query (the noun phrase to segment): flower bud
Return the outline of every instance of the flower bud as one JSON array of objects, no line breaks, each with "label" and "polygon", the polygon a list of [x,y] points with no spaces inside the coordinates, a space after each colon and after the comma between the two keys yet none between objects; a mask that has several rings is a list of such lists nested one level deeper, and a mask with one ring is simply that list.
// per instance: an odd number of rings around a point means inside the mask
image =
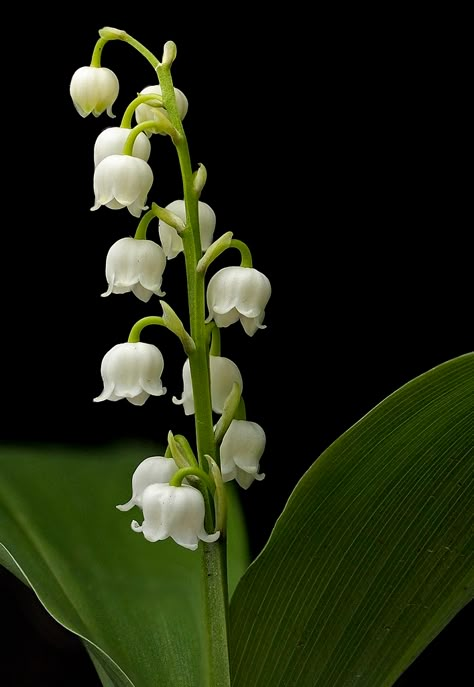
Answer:
[{"label": "flower bud", "polygon": [[153,294],[160,296],[166,295],[161,291],[162,277],[166,264],[166,259],[163,249],[156,242],[144,239],[140,240],[129,237],[124,237],[113,244],[107,255],[106,262],[106,277],[108,284],[108,290],[101,296],[106,297],[113,293],[120,294],[131,292],[143,302],[148,302]]},{"label": "flower bud", "polygon": [[[219,413],[223,412],[225,402],[233,388],[234,383],[237,383],[242,391],[243,386],[243,382],[241,374],[236,364],[228,358],[209,355],[210,372],[211,398],[213,412]],[[172,401],[178,405],[182,404],[186,415],[194,414],[194,400],[189,359],[186,359],[183,368],[183,393],[180,400],[173,396]]]},{"label": "flower bud", "polygon": [[168,483],[178,470],[178,467],[173,459],[160,456],[152,456],[142,461],[135,470],[132,477],[132,497],[128,502],[122,505],[117,505],[116,508],[122,511],[128,511],[134,506],[142,507],[142,498],[144,490],[151,484],[162,483]]},{"label": "flower bud", "polygon": [[93,181],[95,197],[95,203],[91,210],[96,210],[103,205],[111,209],[120,209],[127,207],[130,213],[135,217],[140,217],[142,210],[147,210],[146,201],[147,197],[153,183],[153,173],[148,163],[139,158],[128,155],[120,155],[116,154],[105,157],[96,167]]},{"label": "flower bud", "polygon": [[[137,124],[147,121],[159,120],[157,113],[158,110],[168,116],[165,108],[152,106],[147,103],[143,103],[138,105],[135,111],[135,117]],[[176,88],[174,88],[178,113],[181,120],[183,120],[186,115],[188,108],[188,101],[183,92]],[[145,88],[140,92],[140,95],[153,94],[162,95],[161,85],[153,85]],[[164,133],[158,128],[155,129],[152,127],[145,132],[149,136],[154,133]]]},{"label": "flower bud", "polygon": [[[127,139],[132,129],[121,127],[109,127],[101,132],[96,140],[94,147],[94,164],[95,168],[105,157],[112,155],[119,155],[123,154],[123,150]],[[151,151],[151,145],[149,140],[143,132],[140,132],[134,142],[132,155],[145,161],[148,161]]]},{"label": "flower bud", "polygon": [[178,544],[193,551],[198,548],[199,540],[210,543],[216,541],[220,535],[219,531],[212,534],[207,534],[204,528],[205,508],[204,499],[200,491],[191,486],[183,485],[177,487],[166,484],[152,484],[145,489],[142,496],[142,506],[144,518],[142,525],[135,521],[130,524],[134,532],[142,532],[145,538],[151,542],[160,541],[170,537]]},{"label": "flower bud", "polygon": [[142,406],[150,395],[160,396],[166,393],[166,388],[162,386],[161,377],[164,365],[163,357],[159,349],[151,344],[142,342],[132,343],[128,342],[116,345],[105,354],[101,366],[101,374],[104,386],[102,393],[94,399],[95,403],[106,400],[116,401],[125,398],[134,405]]},{"label": "flower bud", "polygon": [[101,67],[84,66],[78,69],[73,75],[70,84],[70,94],[76,109],[82,117],[87,117],[91,112],[96,118],[106,110],[109,116],[114,117],[112,110],[112,106],[117,98],[119,91],[119,82],[114,72],[107,68]]},{"label": "flower bud", "polygon": [[233,420],[222,441],[220,449],[222,479],[225,482],[235,479],[242,488],[247,489],[254,480],[261,481],[266,475],[258,473],[260,460],[263,454],[266,444],[266,436],[264,430],[256,423],[244,420]]},{"label": "flower bud", "polygon": [[[212,244],[213,236],[216,225],[216,216],[212,208],[206,202],[198,201],[198,211],[201,245],[202,251],[205,251]],[[183,251],[183,243],[182,239],[174,228],[160,219],[159,222],[159,234],[161,243],[168,259],[172,259]],[[175,200],[167,205],[165,209],[178,216],[184,222],[186,222],[186,209],[184,200]]]},{"label": "flower bud", "polygon": [[265,328],[262,323],[265,316],[265,309],[271,294],[271,285],[267,277],[256,269],[248,267],[231,266],[220,269],[210,280],[207,289],[207,302],[209,313],[206,322],[214,320],[218,327],[227,327],[239,320],[248,336],[253,336],[257,330]]}]

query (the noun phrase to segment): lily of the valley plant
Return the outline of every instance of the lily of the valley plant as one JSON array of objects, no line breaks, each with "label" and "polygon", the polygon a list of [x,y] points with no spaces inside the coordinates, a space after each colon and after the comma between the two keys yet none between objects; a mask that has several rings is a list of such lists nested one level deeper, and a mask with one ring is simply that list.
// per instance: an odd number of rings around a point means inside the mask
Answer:
[{"label": "lily of the valley plant", "polygon": [[[151,396],[162,397],[168,392],[162,381],[165,363],[159,346],[139,340],[143,329],[153,325],[170,330],[177,338],[183,353],[182,377],[183,389],[181,397],[173,396],[172,401],[183,406],[185,415],[195,415],[195,437],[168,432],[165,455],[144,457],[132,476],[132,499],[116,508],[124,512],[138,506],[142,516],[130,523],[131,529],[153,545],[170,537],[180,546],[195,551],[201,545],[206,547],[204,575],[208,606],[214,610],[213,622],[219,627],[210,653],[217,684],[226,684],[229,668],[225,655],[228,601],[226,579],[226,528],[227,500],[225,483],[234,480],[244,490],[265,477],[259,468],[266,442],[265,430],[252,418],[247,418],[242,394],[244,385],[237,363],[222,355],[220,329],[241,325],[248,336],[254,336],[264,325],[265,311],[271,295],[270,279],[253,266],[250,248],[229,231],[216,237],[216,214],[201,197],[208,174],[203,164],[193,167],[182,122],[188,110],[187,96],[172,84],[171,67],[177,53],[174,42],[166,42],[161,62],[127,33],[109,27],[102,29],[89,66],[79,68],[72,77],[69,93],[80,116],[107,114],[112,117],[112,108],[119,92],[119,81],[111,70],[101,66],[102,49],[109,40],[122,40],[136,48],[153,66],[159,83],[144,86],[126,109],[119,126],[108,127],[99,134],[94,147],[94,212],[103,206],[111,210],[126,209],[136,220],[134,237],[123,237],[109,248],[105,270],[108,287],[103,296],[132,292],[139,300],[160,308],[160,312],[137,320],[126,341],[118,343],[104,355],[101,368],[104,389],[94,402],[125,400],[141,407]],[[168,137],[178,156],[182,180],[182,197],[161,206],[150,197],[154,176],[148,161],[152,145],[164,145],[163,136]],[[166,295],[162,289],[168,263],[180,254],[184,256],[183,278],[187,281],[188,311],[186,318],[179,315],[167,301],[152,298]],[[229,248],[240,258],[238,264],[207,272],[215,260]],[[151,229],[156,226],[159,242]]]},{"label": "lily of the valley plant", "polygon": [[[191,160],[183,123],[192,105],[170,76],[177,46],[165,42],[161,60],[123,30],[101,29],[89,65],[77,69],[70,82],[71,98],[80,116],[114,117],[120,80],[101,60],[108,41],[120,41],[137,50],[151,66],[150,82],[136,85],[119,123],[102,129],[91,152],[94,162],[92,211],[124,220],[124,233],[105,255],[106,285],[96,287],[105,299],[127,299],[149,314],[138,319],[102,357],[102,382],[94,402],[121,401],[128,410],[143,417],[143,405],[177,404],[174,413],[188,429],[160,427],[155,450],[117,445],[92,449],[87,456],[78,446],[40,449],[15,447],[0,464],[0,563],[31,587],[54,618],[81,638],[105,687],[389,687],[473,596],[472,527],[474,354],[470,353],[436,366],[395,391],[344,433],[316,459],[296,485],[259,556],[249,562],[246,524],[238,505],[244,489],[261,494],[265,474],[312,451],[312,428],[277,428],[278,455],[266,456],[267,436],[256,411],[243,400],[252,383],[225,346],[234,331],[241,337],[272,337],[264,317],[272,294],[264,265],[253,265],[251,248],[229,231],[216,232],[219,218],[205,198],[207,169]],[[176,151],[181,175],[179,198],[153,199],[155,175],[149,161],[154,146],[169,146]],[[168,270],[181,270],[188,302],[178,307],[167,284]],[[177,345],[178,369],[166,364],[164,336]],[[286,102],[295,89],[289,81],[280,97]],[[317,350],[310,351],[318,369]]]}]

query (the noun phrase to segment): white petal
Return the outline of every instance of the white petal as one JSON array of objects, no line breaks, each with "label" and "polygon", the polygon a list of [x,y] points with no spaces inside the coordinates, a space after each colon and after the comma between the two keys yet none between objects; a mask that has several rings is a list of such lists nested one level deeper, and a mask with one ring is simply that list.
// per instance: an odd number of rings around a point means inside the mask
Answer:
[{"label": "white petal", "polygon": [[218,328],[224,328],[229,326],[236,322],[240,319],[239,313],[236,308],[232,308],[231,310],[223,314],[213,312],[213,318]]},{"label": "white petal", "polygon": [[211,534],[207,534],[203,528],[198,534],[199,538],[203,541],[207,543],[211,543],[217,541],[220,535],[220,531],[216,531],[216,532]]},{"label": "white petal", "polygon": [[254,318],[248,318],[242,315],[240,318],[241,323],[247,335],[252,336],[260,329],[265,329],[266,325],[261,324],[262,321],[265,315],[265,311],[258,317]]},{"label": "white petal", "polygon": [[255,479],[260,480],[264,477],[258,474],[259,462],[266,447],[266,435],[261,426],[256,423],[244,420],[233,420],[222,440],[220,449],[221,463],[221,469],[224,481],[228,481],[234,478],[245,490]]},{"label": "white petal", "polygon": [[142,392],[132,397],[127,397],[127,400],[132,404],[136,406],[143,406],[146,401],[149,397],[151,395],[143,391]]},{"label": "white petal", "polygon": [[240,487],[246,490],[250,487],[254,480],[260,481],[265,478],[265,474],[251,475],[248,473],[237,468],[236,476],[236,480]]},{"label": "white petal", "polygon": [[119,83],[115,73],[108,68],[86,66],[80,68],[74,73],[70,83],[70,95],[78,112],[84,117],[91,113],[96,117],[106,110],[109,115],[113,116],[111,108],[118,95],[119,89]]},{"label": "white petal", "polygon": [[221,468],[222,478],[225,483],[234,479],[235,479],[236,475],[237,469],[235,465],[231,459],[225,460],[221,454]]},{"label": "white petal", "polygon": [[202,201],[198,201],[198,208],[200,231],[201,246],[203,251],[207,250],[213,241],[213,237],[216,225],[216,216],[214,210],[206,203]]},{"label": "white petal", "polygon": [[142,503],[142,496],[145,489],[152,484],[159,483],[168,483],[169,481],[177,471],[178,467],[172,458],[166,458],[162,456],[152,456],[143,460],[134,471],[132,478],[132,496],[129,502],[125,504],[116,506],[119,510],[125,511],[129,510],[135,505],[141,507]]},{"label": "white petal", "polygon": [[183,251],[183,241],[174,228],[160,220],[159,231],[160,241],[167,259],[174,259],[179,253]]},{"label": "white petal", "polygon": [[109,201],[110,202],[105,203],[106,207],[110,209],[115,210],[123,209],[125,206],[114,198]]},{"label": "white petal", "polygon": [[[261,318],[257,326],[261,324],[262,316],[271,294],[271,287],[268,278],[260,272],[252,268],[230,266],[220,270],[213,276],[209,282],[206,295],[209,313],[213,313],[216,324],[223,327],[227,326],[237,320],[226,319],[222,317],[236,309],[240,315],[250,318]],[[246,323],[250,332],[253,328]],[[220,315],[220,324],[218,321]]]},{"label": "white petal", "polygon": [[194,413],[194,402],[189,359],[187,358],[183,366],[182,374],[183,382],[183,392],[180,400],[174,396],[172,399],[176,405],[182,405],[186,416]]},{"label": "white petal", "polygon": [[210,370],[211,392],[212,406],[215,413],[222,413],[225,401],[232,389],[234,383],[239,384],[241,391],[243,388],[243,382],[241,374],[236,364],[231,360],[225,357],[211,355],[209,359],[210,361]]},{"label": "white petal", "polygon": [[173,539],[177,544],[194,551],[198,548],[199,539],[196,533],[188,530],[181,530],[180,530],[171,535]]},{"label": "white petal", "polygon": [[[123,154],[123,150],[127,139],[131,129],[119,127],[109,127],[101,132],[96,140],[94,147],[94,165],[97,166],[105,157],[115,154]],[[138,157],[146,161],[148,160],[151,152],[151,146],[149,140],[142,131],[135,140],[132,153],[134,157]]]},{"label": "white petal", "polygon": [[[143,302],[146,303],[148,302],[153,294],[153,292],[145,288],[140,284],[136,284],[132,286],[131,290],[136,297]],[[160,293],[159,295],[164,295]]]},{"label": "white petal", "polygon": [[129,510],[136,505],[137,505],[134,499],[132,497],[127,503],[118,505],[117,504],[116,508],[121,511],[127,511]]},{"label": "white petal", "polygon": [[104,356],[101,366],[101,373],[104,384],[104,390],[101,395],[94,400],[100,401],[105,399],[116,400],[120,398],[127,398],[133,405],[143,405],[150,394],[157,395],[165,394],[166,390],[161,383],[161,376],[163,369],[163,356],[156,346],[143,342],[117,344]]}]

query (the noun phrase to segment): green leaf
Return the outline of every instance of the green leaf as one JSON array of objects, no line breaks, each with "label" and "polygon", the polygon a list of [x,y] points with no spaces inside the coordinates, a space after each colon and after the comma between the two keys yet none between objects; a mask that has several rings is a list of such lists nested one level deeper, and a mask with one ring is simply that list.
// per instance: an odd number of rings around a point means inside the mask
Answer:
[{"label": "green leaf", "polygon": [[[131,530],[129,522],[141,512],[120,513],[115,506],[128,500],[131,492],[131,474],[146,454],[142,446],[110,447],[91,450],[54,447],[1,447],[0,472],[0,562],[33,588],[42,604],[58,622],[82,638],[105,687],[195,686],[208,684],[208,667],[204,664],[206,632],[202,590],[202,551],[187,551],[170,540],[151,544]],[[229,581],[231,592],[248,564],[248,552],[242,515],[234,490],[230,490],[229,534]]]},{"label": "green leaf", "polygon": [[472,596],[474,581],[472,534],[474,354],[467,354],[437,367],[400,388],[347,431],[317,459],[295,488],[264,549],[240,581],[231,603],[231,651],[234,687],[354,687],[389,687]]}]

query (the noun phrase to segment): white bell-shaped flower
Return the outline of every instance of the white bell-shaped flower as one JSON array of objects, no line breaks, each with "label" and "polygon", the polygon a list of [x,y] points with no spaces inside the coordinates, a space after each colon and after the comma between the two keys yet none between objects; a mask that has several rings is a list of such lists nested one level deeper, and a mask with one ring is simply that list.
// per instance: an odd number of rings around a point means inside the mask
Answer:
[{"label": "white bell-shaped flower", "polygon": [[190,550],[198,549],[199,540],[210,543],[216,541],[220,535],[219,531],[208,535],[204,528],[205,506],[203,497],[200,491],[192,486],[182,485],[178,487],[158,483],[147,486],[142,495],[142,507],[144,519],[141,526],[137,521],[132,521],[131,526],[135,532],[142,532],[145,538],[151,542],[160,541],[170,537],[178,544]]},{"label": "white bell-shaped flower", "polygon": [[153,183],[153,172],[147,162],[139,158],[129,155],[116,154],[105,157],[95,168],[93,183],[95,196],[95,203],[91,210],[96,210],[103,205],[111,209],[120,209],[126,207],[134,217],[140,217],[142,211],[147,209],[146,202],[147,196]]},{"label": "white bell-shaped flower", "polygon": [[142,507],[142,498],[144,490],[152,484],[161,483],[167,484],[178,470],[178,467],[173,459],[160,456],[153,456],[147,458],[140,463],[134,472],[132,478],[132,498],[126,503],[121,505],[117,505],[116,508],[122,511],[127,511],[135,506]]},{"label": "white bell-shaped flower", "polygon": [[[209,355],[210,365],[211,402],[213,411],[222,415],[225,401],[232,389],[234,383],[237,383],[242,391],[243,387],[243,382],[241,374],[236,364],[231,360],[225,357]],[[177,399],[174,395],[171,400],[178,405],[183,405],[185,414],[188,415],[195,413],[193,391],[189,359],[185,360],[182,374],[183,380],[183,391],[181,399]]]},{"label": "white bell-shaped flower", "polygon": [[101,295],[105,297],[113,293],[120,294],[131,292],[143,302],[148,302],[152,295],[165,296],[165,292],[161,291],[162,278],[166,263],[166,259],[163,249],[156,242],[144,239],[139,240],[129,237],[125,237],[114,243],[108,252],[106,260],[106,277],[108,284],[108,290]]},{"label": "white bell-shaped flower", "polygon": [[242,488],[247,489],[254,480],[261,481],[266,476],[262,473],[259,474],[259,463],[266,446],[266,435],[261,426],[256,423],[244,420],[233,420],[225,434],[220,447],[221,469],[223,481],[226,482],[235,479]]},{"label": "white bell-shaped flower", "polygon": [[[198,210],[201,245],[203,253],[211,245],[216,224],[216,215],[212,208],[206,203],[202,201],[198,201]],[[160,240],[167,258],[171,259],[177,256],[183,249],[183,243],[182,239],[174,228],[160,219],[159,222],[159,232]],[[186,221],[186,210],[184,200],[175,200],[166,206],[166,209],[174,213],[184,222]]]},{"label": "white bell-shaped flower", "polygon": [[84,66],[76,70],[72,77],[70,84],[70,94],[76,109],[82,117],[87,117],[91,112],[96,118],[106,110],[109,117],[114,117],[112,110],[112,106],[117,98],[119,91],[119,82],[117,77],[114,72],[107,68],[101,67]]},{"label": "white bell-shaped flower", "polygon": [[95,403],[106,400],[116,401],[125,398],[134,405],[142,406],[150,395],[160,396],[166,393],[166,388],[162,386],[161,376],[164,368],[163,356],[158,348],[151,344],[142,342],[132,343],[128,342],[116,345],[105,354],[101,366],[101,374],[104,386],[102,393],[94,399]]},{"label": "white bell-shaped flower", "polygon": [[[101,132],[97,138],[94,147],[94,164],[95,168],[105,157],[112,155],[119,155],[123,154],[123,150],[127,139],[131,131],[131,128],[119,127],[109,127]],[[140,132],[133,143],[132,155],[145,161],[148,161],[151,151],[151,145],[147,136],[142,132]]]},{"label": "white bell-shaped flower", "polygon": [[271,287],[269,279],[262,273],[253,268],[234,266],[221,268],[210,280],[207,289],[207,302],[209,313],[206,323],[213,319],[218,327],[227,327],[240,320],[245,331],[249,336],[253,336],[257,330],[265,328],[262,323],[265,316],[265,309],[271,294]]},{"label": "white bell-shaped flower", "polygon": [[[168,116],[165,107],[160,107],[152,106],[147,103],[141,103],[135,110],[135,116],[137,124],[147,121],[152,121],[158,118],[156,114],[157,111]],[[188,100],[182,91],[176,88],[174,88],[178,113],[181,120],[183,120],[187,113],[188,107]],[[152,85],[143,89],[139,95],[156,94],[162,96],[161,85]],[[146,130],[146,134],[149,136],[154,133],[163,133],[153,127]]]}]

